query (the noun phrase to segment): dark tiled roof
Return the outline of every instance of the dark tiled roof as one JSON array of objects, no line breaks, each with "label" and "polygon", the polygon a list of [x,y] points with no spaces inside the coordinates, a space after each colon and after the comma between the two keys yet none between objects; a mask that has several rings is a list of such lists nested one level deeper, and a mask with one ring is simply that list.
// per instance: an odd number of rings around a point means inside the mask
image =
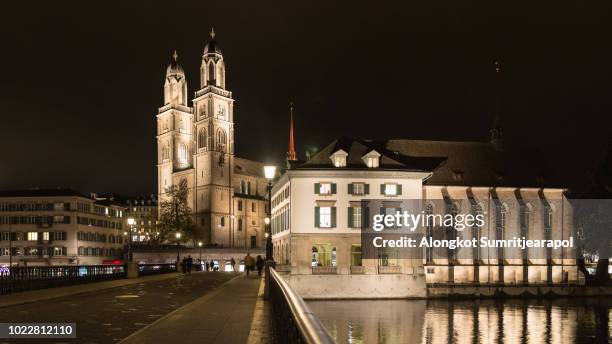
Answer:
[{"label": "dark tiled roof", "polygon": [[443,156],[447,159],[441,166],[434,170],[433,176],[425,183],[429,185],[495,186],[538,187],[563,187],[559,182],[555,172],[550,166],[547,156],[537,150],[520,147],[509,147],[503,150],[498,150],[489,142],[432,141],[426,140],[399,140],[388,140],[388,148],[412,156]]},{"label": "dark tiled roof", "polygon": [[75,196],[79,197],[90,198],[72,189],[61,188],[55,189],[46,189],[32,188],[34,189],[12,190],[0,190],[0,197],[52,197],[71,196]]},{"label": "dark tiled roof", "polygon": [[264,178],[264,173],[263,168],[265,164],[264,163],[242,158],[235,157],[234,164],[234,171],[236,174],[245,175],[261,178]]},{"label": "dark tiled roof", "polygon": [[[363,160],[363,156],[374,150],[381,155],[378,170],[395,170],[418,171],[431,171],[445,160],[445,158],[432,156],[424,157],[417,157],[405,155],[401,152],[396,152],[389,150],[386,146],[386,141],[358,140],[344,137],[336,140],[311,157],[311,159],[302,163],[292,163],[291,169],[319,169],[326,168],[339,170],[344,169],[350,170],[367,168]],[[334,166],[330,158],[331,155],[341,149],[348,153],[346,167],[338,168]]]},{"label": "dark tiled roof", "polygon": [[[358,140],[347,138],[341,138],[328,145],[306,162],[300,163],[292,163],[291,168],[299,170],[308,169],[368,169],[361,157],[374,149],[381,155],[379,170],[433,171],[433,176],[426,181],[426,185],[500,186],[535,187],[562,187],[555,170],[550,167],[545,155],[536,150],[514,147],[509,147],[504,150],[498,150],[492,144],[485,142],[436,141],[395,139],[382,141]],[[343,168],[335,168],[329,156],[340,149],[348,153],[347,166]]]}]

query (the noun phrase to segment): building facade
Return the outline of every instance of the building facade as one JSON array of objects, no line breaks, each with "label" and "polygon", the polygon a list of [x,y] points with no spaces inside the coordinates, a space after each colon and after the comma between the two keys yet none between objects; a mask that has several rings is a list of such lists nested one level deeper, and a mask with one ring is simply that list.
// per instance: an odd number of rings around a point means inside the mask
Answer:
[{"label": "building facade", "polygon": [[[361,233],[363,224],[373,212],[394,214],[399,208],[400,200],[417,200],[425,214],[483,215],[485,225],[450,231],[446,228],[419,227],[419,231],[425,238],[468,239],[486,237],[492,240],[513,238],[567,240],[573,235],[572,214],[565,189],[556,185],[554,172],[544,166],[542,157],[535,152],[505,149],[496,142],[463,142],[404,140],[373,141],[342,138],[327,146],[306,162],[294,162],[274,186],[272,196],[272,234],[275,260],[284,264],[294,279],[303,285],[310,280],[293,275],[316,275],[353,276],[361,281],[364,275],[410,275],[428,284],[549,284],[578,283],[574,248],[552,249],[532,247],[519,256],[507,249],[491,248],[452,250],[445,248],[424,249],[417,259],[401,259],[396,249],[382,248],[375,257],[363,257]],[[383,206],[375,209],[363,208],[371,200],[379,200]],[[309,289],[300,288],[300,292],[312,297],[316,286]],[[354,288],[364,290],[368,288],[365,280]],[[374,294],[385,286],[379,284],[370,288]],[[338,284],[350,285],[350,279],[338,279]],[[415,287],[411,279],[406,279],[407,287]]]},{"label": "building facade", "polygon": [[[152,194],[145,197],[135,197],[126,199],[121,202],[126,206],[125,215],[126,219],[133,218],[135,223],[132,227],[132,242],[134,243],[147,242],[158,235],[156,226],[158,217],[158,204],[157,197]],[[130,229],[128,224],[126,228]]]},{"label": "building facade", "polygon": [[166,196],[166,188],[186,180],[189,190],[188,202],[194,216],[194,222],[197,227],[196,238],[208,246],[262,248],[265,244],[266,189],[267,183],[263,176],[263,164],[234,156],[234,98],[226,86],[226,61],[212,31],[203,51],[200,73],[199,88],[189,104],[186,77],[175,53],[167,69],[164,88],[164,104],[159,110],[157,116],[158,177],[158,192],[160,203]]},{"label": "building facade", "polygon": [[96,200],[69,189],[54,189],[48,190],[36,189],[32,190],[0,191],[0,264],[7,266],[10,260],[15,265],[65,265],[72,264],[79,265],[102,264],[104,260],[122,258],[125,239],[124,207],[113,202]]}]

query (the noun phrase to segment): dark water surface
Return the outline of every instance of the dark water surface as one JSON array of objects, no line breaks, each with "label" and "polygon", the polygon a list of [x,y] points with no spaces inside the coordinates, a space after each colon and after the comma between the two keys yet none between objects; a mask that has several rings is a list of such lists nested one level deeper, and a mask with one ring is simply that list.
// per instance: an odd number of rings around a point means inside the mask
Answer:
[{"label": "dark water surface", "polygon": [[308,305],[321,321],[338,343],[467,343],[471,344],[482,343],[608,343],[612,342],[612,298],[600,298],[539,300],[534,299],[520,300],[473,300],[465,301],[429,300],[308,301]]}]

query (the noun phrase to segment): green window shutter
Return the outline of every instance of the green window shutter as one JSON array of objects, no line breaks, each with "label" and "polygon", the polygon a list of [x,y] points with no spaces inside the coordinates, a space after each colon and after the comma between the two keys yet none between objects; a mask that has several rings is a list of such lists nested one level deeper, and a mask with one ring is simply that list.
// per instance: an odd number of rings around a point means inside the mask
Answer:
[{"label": "green window shutter", "polygon": [[354,211],[353,207],[348,207],[348,219],[347,223],[349,228],[354,228],[353,217],[353,211]]},{"label": "green window shutter", "polygon": [[398,195],[401,195],[402,193],[402,186],[403,185],[399,184],[397,186]]},{"label": "green window shutter", "polygon": [[314,186],[314,192],[315,194],[319,194],[320,190],[320,183],[315,183]]},{"label": "green window shutter", "polygon": [[380,187],[380,194],[383,195],[385,194],[385,184],[381,184]]},{"label": "green window shutter", "polygon": [[318,228],[320,227],[320,209],[319,207],[315,207],[315,227]]},{"label": "green window shutter", "polygon": [[348,193],[352,195],[354,194],[354,185],[353,183],[349,183],[348,186]]},{"label": "green window shutter", "polygon": [[65,256],[67,255],[67,249],[66,247],[62,247],[62,255]]},{"label": "green window shutter", "polygon": [[369,207],[362,207],[362,228],[368,228],[369,226]]},{"label": "green window shutter", "polygon": [[364,192],[367,196],[369,193],[369,184],[365,184],[364,187]]},{"label": "green window shutter", "polygon": [[332,183],[331,186],[331,194],[336,194],[337,189],[336,184],[337,183]]},{"label": "green window shutter", "polygon": [[334,228],[336,227],[336,207],[331,207],[331,227]]}]

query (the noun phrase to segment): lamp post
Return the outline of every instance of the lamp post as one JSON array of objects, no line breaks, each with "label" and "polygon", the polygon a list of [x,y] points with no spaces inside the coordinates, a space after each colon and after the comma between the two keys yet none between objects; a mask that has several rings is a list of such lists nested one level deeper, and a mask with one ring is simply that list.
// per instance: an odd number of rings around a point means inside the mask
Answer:
[{"label": "lamp post", "polygon": [[202,258],[201,260],[202,254],[202,247],[203,243],[200,241],[198,242],[199,252],[199,258],[200,264],[201,266]]},{"label": "lamp post", "polygon": [[133,257],[131,245],[132,243],[133,227],[136,222],[134,218],[128,218],[127,221],[128,224],[130,228],[129,227],[128,246],[128,261],[131,262],[133,261]]},{"label": "lamp post", "polygon": [[179,232],[178,231],[175,235],[176,239],[177,257],[176,263],[179,264],[180,257],[180,253],[179,242],[181,237],[181,233]]},{"label": "lamp post", "polygon": [[271,199],[272,183],[274,178],[276,174],[276,166],[270,165],[268,166],[264,166],[264,175],[268,182],[268,209],[266,221],[266,234],[265,232],[266,240],[266,260],[273,260],[273,251],[271,233],[271,216],[272,206]]}]

